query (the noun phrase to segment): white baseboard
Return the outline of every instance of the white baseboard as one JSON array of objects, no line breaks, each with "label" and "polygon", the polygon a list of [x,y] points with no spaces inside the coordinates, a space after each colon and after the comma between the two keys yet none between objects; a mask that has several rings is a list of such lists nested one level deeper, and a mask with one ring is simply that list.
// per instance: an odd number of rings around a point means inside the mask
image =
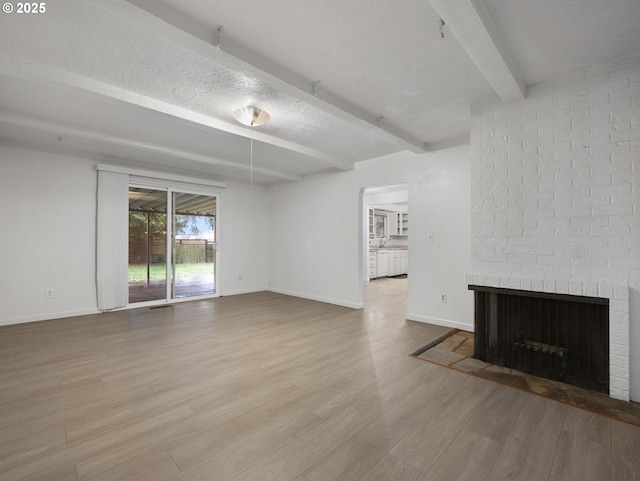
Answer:
[{"label": "white baseboard", "polygon": [[302,298],[326,303],[354,309],[364,309],[364,303],[355,303],[341,300],[337,299],[328,298],[297,292],[274,288],[270,288],[269,291],[290,296]]},{"label": "white baseboard", "polygon": [[0,320],[0,326],[12,325],[26,323],[43,321],[64,318],[69,317],[73,317],[96,314],[100,314],[102,312],[94,308],[95,309],[87,309],[72,311],[53,313],[42,314],[17,318]]},{"label": "white baseboard", "polygon": [[437,318],[416,314],[408,313],[406,318],[409,320],[426,323],[447,327],[454,328],[466,331],[473,332],[474,330],[474,325],[450,320]]},{"label": "white baseboard", "polygon": [[256,287],[258,288],[254,288],[235,290],[225,291],[220,294],[220,296],[229,296],[254,293],[268,291],[268,289],[264,287]]}]

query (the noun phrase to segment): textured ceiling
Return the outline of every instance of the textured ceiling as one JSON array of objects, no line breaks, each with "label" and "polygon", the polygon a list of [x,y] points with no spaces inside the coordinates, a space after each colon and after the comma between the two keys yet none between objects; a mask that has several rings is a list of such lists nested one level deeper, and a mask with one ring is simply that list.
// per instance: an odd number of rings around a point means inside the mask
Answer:
[{"label": "textured ceiling", "polygon": [[[223,26],[221,45],[223,49],[247,58],[268,70],[289,78],[301,85],[320,81],[320,89],[354,104],[372,118],[383,117],[386,126],[403,132],[423,142],[433,143],[466,133],[468,129],[468,101],[492,95],[492,90],[455,37],[448,31],[443,39],[439,30],[440,16],[426,0],[407,0],[400,3],[380,0],[327,0],[320,2],[312,0],[284,0],[266,3],[255,0],[195,0],[187,2],[176,0],[134,0],[131,2],[208,41],[215,41],[217,26]],[[435,110],[437,115],[428,115]]]},{"label": "textured ceiling", "polygon": [[85,79],[91,79],[135,95],[147,97],[225,122],[234,123],[231,112],[241,106],[255,103],[271,113],[272,119],[260,132],[296,144],[304,145],[313,150],[319,150],[331,156],[352,161],[367,159],[383,151],[387,153],[394,150],[393,143],[381,138],[371,128],[363,128],[329,114],[274,87],[250,72],[219,62],[216,48],[207,45],[198,51],[165,35],[163,31],[138,22],[127,21],[120,10],[113,11],[100,4],[67,0],[40,16],[15,16],[15,20],[8,25],[3,49],[12,52],[19,52],[20,56],[43,65],[52,65],[63,71],[72,73]]},{"label": "textured ceiling", "polygon": [[[356,162],[402,150],[421,152],[469,135],[469,102],[499,92],[501,82],[487,76],[486,65],[504,56],[507,82],[519,77],[528,85],[579,68],[640,51],[640,2],[636,0],[449,0],[408,0],[400,3],[383,0],[281,0],[275,3],[256,0],[60,0],[48,4],[45,15],[0,15],[0,141],[33,145],[57,151],[73,151],[95,158],[217,178],[265,183],[300,180],[303,176],[327,170],[350,170]],[[454,16],[439,33],[439,20],[457,10],[480,19],[480,38],[485,27],[498,44],[481,44],[480,55],[471,53],[461,34],[475,26]],[[251,130],[236,123],[230,112],[251,103],[269,111],[273,119],[266,126]],[[254,138],[253,176],[250,164],[249,137]],[[218,47],[216,28],[224,26]],[[494,58],[483,58],[485,50],[493,50]]]},{"label": "textured ceiling", "polygon": [[537,0],[533,1],[493,0],[484,0],[487,9],[509,49],[527,85],[531,85],[553,77],[640,51],[640,0]]}]

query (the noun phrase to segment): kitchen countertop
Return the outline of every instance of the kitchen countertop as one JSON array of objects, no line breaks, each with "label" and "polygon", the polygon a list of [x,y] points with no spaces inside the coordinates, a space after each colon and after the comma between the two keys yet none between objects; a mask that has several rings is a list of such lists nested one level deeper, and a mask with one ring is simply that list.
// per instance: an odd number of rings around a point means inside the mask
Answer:
[{"label": "kitchen countertop", "polygon": [[385,246],[379,246],[381,247],[375,246],[369,246],[369,251],[388,250],[407,250],[409,246],[393,245],[389,245]]}]

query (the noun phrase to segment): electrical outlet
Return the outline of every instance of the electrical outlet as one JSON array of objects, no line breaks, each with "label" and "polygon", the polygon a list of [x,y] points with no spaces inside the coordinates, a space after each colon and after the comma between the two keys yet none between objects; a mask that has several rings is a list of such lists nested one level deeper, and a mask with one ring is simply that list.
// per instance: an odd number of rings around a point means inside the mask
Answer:
[{"label": "electrical outlet", "polygon": [[54,289],[52,288],[46,288],[45,291],[45,299],[55,298],[53,297],[55,296]]},{"label": "electrical outlet", "polygon": [[446,303],[447,301],[447,294],[445,293],[441,293],[440,295],[440,299],[442,303]]}]

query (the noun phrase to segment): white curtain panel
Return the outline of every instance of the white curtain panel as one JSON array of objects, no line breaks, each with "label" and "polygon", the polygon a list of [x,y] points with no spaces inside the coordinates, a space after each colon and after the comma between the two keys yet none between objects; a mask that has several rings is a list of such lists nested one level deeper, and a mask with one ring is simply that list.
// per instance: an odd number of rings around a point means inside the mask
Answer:
[{"label": "white curtain panel", "polygon": [[98,170],[97,226],[97,293],[98,309],[105,311],[125,307],[128,302],[128,201],[129,178],[128,174]]}]

